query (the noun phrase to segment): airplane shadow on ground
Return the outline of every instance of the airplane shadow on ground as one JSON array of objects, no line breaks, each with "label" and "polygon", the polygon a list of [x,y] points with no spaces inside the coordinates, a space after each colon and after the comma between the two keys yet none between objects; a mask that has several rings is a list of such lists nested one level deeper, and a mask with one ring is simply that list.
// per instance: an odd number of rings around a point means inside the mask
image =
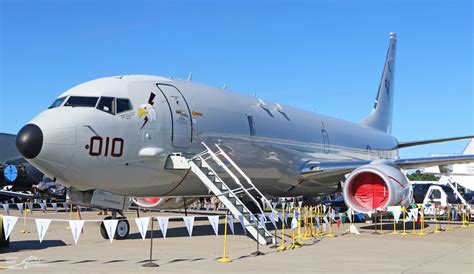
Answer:
[{"label": "airplane shadow on ground", "polygon": [[0,248],[0,253],[3,253],[3,251],[12,252],[28,250],[39,250],[48,248],[53,247],[61,246],[65,246],[67,245],[64,241],[60,240],[43,240],[40,244],[38,240],[23,240],[15,241],[17,240],[13,241],[10,241],[10,246],[6,248]]},{"label": "airplane shadow on ground", "polygon": [[[394,227],[393,223],[383,223],[382,226],[379,224],[373,224],[366,226],[361,226],[360,229],[369,230],[376,230],[389,231],[393,231]],[[405,230],[413,230],[413,222],[406,222],[405,225]],[[397,231],[403,230],[403,223],[397,223],[395,227]],[[421,224],[417,223],[415,223],[415,230],[417,230],[421,229]],[[425,223],[423,227],[425,229],[429,227],[430,225]]]}]

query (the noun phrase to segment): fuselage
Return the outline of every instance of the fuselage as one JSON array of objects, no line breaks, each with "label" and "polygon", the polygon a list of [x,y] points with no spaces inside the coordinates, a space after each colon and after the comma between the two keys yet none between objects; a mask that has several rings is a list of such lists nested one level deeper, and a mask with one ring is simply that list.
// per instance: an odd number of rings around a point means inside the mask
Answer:
[{"label": "fuselage", "polygon": [[[130,196],[194,196],[208,194],[207,188],[189,171],[165,169],[166,157],[144,158],[139,153],[145,148],[160,148],[166,155],[177,152],[191,157],[203,150],[202,141],[211,146],[215,143],[220,143],[263,193],[279,196],[314,195],[336,191],[339,181],[333,180],[302,182],[301,169],[307,161],[349,161],[397,158],[397,140],[391,135],[373,128],[280,104],[187,81],[151,76],[132,75],[97,79],[72,88],[59,96],[55,106],[41,113],[29,123],[40,127],[43,137],[43,145],[36,156],[28,160],[36,167],[62,184],[82,190],[99,189]],[[85,101],[79,97],[89,97]]]}]

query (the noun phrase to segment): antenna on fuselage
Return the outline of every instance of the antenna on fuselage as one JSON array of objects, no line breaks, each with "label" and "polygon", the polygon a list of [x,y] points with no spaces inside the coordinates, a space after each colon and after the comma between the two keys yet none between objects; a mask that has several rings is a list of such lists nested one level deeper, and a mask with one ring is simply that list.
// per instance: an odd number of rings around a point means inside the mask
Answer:
[{"label": "antenna on fuselage", "polygon": [[188,82],[192,81],[192,72],[190,72],[187,79]]}]

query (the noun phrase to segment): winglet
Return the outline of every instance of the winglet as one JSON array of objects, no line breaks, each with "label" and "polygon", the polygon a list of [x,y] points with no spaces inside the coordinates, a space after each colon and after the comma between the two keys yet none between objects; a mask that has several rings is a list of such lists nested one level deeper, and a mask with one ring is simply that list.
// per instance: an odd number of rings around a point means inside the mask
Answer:
[{"label": "winglet", "polygon": [[187,81],[190,82],[192,81],[192,72],[190,72],[188,76]]},{"label": "winglet", "polygon": [[384,132],[391,133],[392,125],[392,119],[394,95],[394,79],[395,67],[396,47],[397,37],[395,33],[391,31],[390,36],[390,42],[379,86],[373,109],[369,115],[361,122],[362,125],[378,129]]}]

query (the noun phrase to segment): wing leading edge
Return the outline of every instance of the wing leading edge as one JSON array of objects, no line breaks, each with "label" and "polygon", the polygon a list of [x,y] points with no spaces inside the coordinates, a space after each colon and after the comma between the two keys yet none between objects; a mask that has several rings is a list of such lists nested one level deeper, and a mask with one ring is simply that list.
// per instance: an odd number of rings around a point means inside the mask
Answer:
[{"label": "wing leading edge", "polygon": [[[355,169],[364,165],[368,165],[374,161],[351,161],[329,162],[309,162],[302,167],[301,172],[301,176],[303,180],[323,180],[329,178],[339,178],[343,180],[346,174],[350,173]],[[402,169],[410,169],[414,168],[435,166],[457,164],[462,164],[474,162],[474,155],[462,155],[460,156],[444,156],[436,157],[416,158],[408,159],[386,160],[374,160],[377,161],[382,161],[388,164],[390,164]]]}]

